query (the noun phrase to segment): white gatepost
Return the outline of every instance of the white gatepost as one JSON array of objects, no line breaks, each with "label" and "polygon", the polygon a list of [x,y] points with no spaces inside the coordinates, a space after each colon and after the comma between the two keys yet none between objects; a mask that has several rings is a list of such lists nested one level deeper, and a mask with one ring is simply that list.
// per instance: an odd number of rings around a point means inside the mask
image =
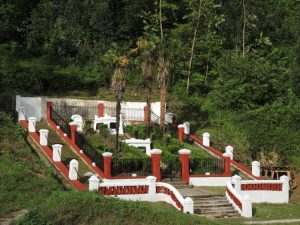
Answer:
[{"label": "white gatepost", "polygon": [[280,181],[281,180],[283,184],[282,185],[282,191],[284,194],[284,202],[287,203],[289,202],[289,192],[290,188],[289,183],[289,177],[284,175],[280,177]]},{"label": "white gatepost", "polygon": [[190,123],[189,122],[185,122],[184,124],[183,122],[184,128],[184,134],[188,134],[189,136],[190,132]]},{"label": "white gatepost", "polygon": [[256,161],[254,161],[250,164],[252,164],[252,174],[257,177],[260,177],[261,170],[260,167],[260,162]]},{"label": "white gatepost", "polygon": [[89,190],[92,191],[98,191],[99,187],[100,179],[95,175],[94,175],[90,177],[89,180]]},{"label": "white gatepost", "polygon": [[58,162],[62,161],[61,160],[61,154],[63,145],[59,144],[55,144],[53,146],[52,144],[53,154],[52,158],[53,156],[53,161]]},{"label": "white gatepost", "polygon": [[18,107],[18,121],[25,120],[26,120],[25,113],[25,107]]},{"label": "white gatepost", "polygon": [[39,130],[40,136],[40,145],[43,146],[47,146],[48,144],[48,136],[49,130],[45,129],[41,129]]},{"label": "white gatepost", "polygon": [[156,177],[152,176],[149,176],[145,178],[148,180],[149,186],[148,194],[150,197],[151,199],[152,197],[155,198],[156,192]]},{"label": "white gatepost", "polygon": [[69,171],[69,176],[68,176],[70,180],[77,180],[78,176],[78,168],[79,164],[77,160],[76,159],[72,159],[70,162]]},{"label": "white gatepost", "polygon": [[225,151],[226,155],[230,157],[232,161],[233,159],[233,147],[231,146],[227,146],[226,148],[225,146]]},{"label": "white gatepost", "polygon": [[241,214],[243,217],[250,218],[252,217],[252,203],[250,197],[248,195],[244,195],[246,196],[243,196],[242,201],[242,205],[243,209],[242,210],[242,214]]},{"label": "white gatepost", "polygon": [[241,177],[238,175],[234,175],[232,178],[232,183],[234,183],[234,188],[240,195],[241,191]]},{"label": "white gatepost", "polygon": [[204,132],[206,133],[203,133],[203,145],[207,147],[211,146],[210,145],[210,134],[208,132]]},{"label": "white gatepost", "polygon": [[28,131],[31,132],[36,132],[36,129],[35,129],[37,118],[33,117],[29,117],[28,120]]},{"label": "white gatepost", "polygon": [[189,197],[188,197],[184,199],[183,208],[184,213],[193,214],[194,214],[194,204],[193,200]]}]

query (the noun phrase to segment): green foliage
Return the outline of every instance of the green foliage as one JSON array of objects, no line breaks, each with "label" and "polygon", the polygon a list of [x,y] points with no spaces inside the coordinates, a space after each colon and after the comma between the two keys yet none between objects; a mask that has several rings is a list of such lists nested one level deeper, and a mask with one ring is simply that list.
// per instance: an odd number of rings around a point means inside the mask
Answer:
[{"label": "green foliage", "polygon": [[[299,1],[285,0],[245,1],[245,21],[242,0],[222,1],[201,1],[199,26],[195,27],[197,23],[199,0],[174,1],[162,0],[162,22],[164,37],[163,45],[161,42],[159,20],[159,2],[146,0],[98,1],[57,1],[51,0],[27,1],[4,1],[0,8],[0,89],[12,92],[39,95],[81,95],[113,99],[113,94],[109,89],[115,65],[116,56],[125,55],[129,56],[129,65],[127,69],[128,85],[125,100],[144,99],[146,87],[142,69],[143,57],[152,51],[154,62],[163,48],[170,61],[171,74],[168,84],[168,111],[174,112],[178,122],[190,121],[192,130],[209,130],[213,135],[212,139],[218,149],[223,149],[229,142],[236,147],[240,157],[246,160],[256,159],[261,152],[275,152],[281,156],[283,163],[287,162],[297,164],[299,152],[297,140],[297,120],[291,118],[298,115],[297,110],[300,93],[300,52]],[[187,77],[195,28],[197,32],[191,69],[191,76],[189,94],[186,94]],[[148,40],[152,47],[142,52],[136,49],[137,40]],[[158,96],[157,82],[153,82],[153,96]],[[144,137],[140,131],[132,131],[133,135]],[[159,135],[155,130],[150,138],[155,140]],[[153,74],[157,74],[157,63],[153,67]],[[175,152],[175,146],[170,146],[168,152]],[[278,112],[284,113],[284,119],[279,119]],[[98,146],[100,152],[106,146]],[[241,54],[244,45],[245,55]]]}]

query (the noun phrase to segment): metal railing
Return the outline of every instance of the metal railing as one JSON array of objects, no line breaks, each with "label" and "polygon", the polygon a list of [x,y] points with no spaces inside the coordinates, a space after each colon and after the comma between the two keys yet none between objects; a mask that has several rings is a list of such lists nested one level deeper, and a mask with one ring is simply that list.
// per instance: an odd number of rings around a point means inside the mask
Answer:
[{"label": "metal railing", "polygon": [[165,159],[161,159],[160,166],[161,170],[161,174],[162,178],[168,178],[172,179],[173,178],[177,178],[181,177],[181,163],[178,155],[175,157]]},{"label": "metal railing", "polygon": [[213,174],[223,174],[224,172],[224,161],[223,159],[213,158],[205,158],[193,157],[195,158],[190,158],[189,164],[190,168],[190,174],[194,175],[197,174],[204,174],[208,173]]},{"label": "metal railing", "polygon": [[52,121],[58,126],[59,126],[62,131],[67,134],[68,137],[71,137],[71,129],[69,123],[62,118],[64,117],[61,117],[51,106],[50,109],[50,116]]},{"label": "metal railing", "polygon": [[[144,121],[144,109],[142,108],[127,108],[123,107],[122,109],[121,107],[121,112],[122,118],[123,120],[138,121]],[[116,107],[111,107],[105,106],[105,114],[106,114],[112,117],[116,117]]]},{"label": "metal railing", "polygon": [[84,137],[84,135],[80,133],[76,132],[75,137],[75,142],[76,144],[96,165],[98,167],[103,171],[104,169],[104,159],[102,155],[103,154],[98,153],[96,149],[95,149],[88,143]]},{"label": "metal railing", "polygon": [[152,162],[150,157],[148,158],[139,159],[129,158],[118,158],[120,159],[114,158],[112,159],[112,163],[111,170],[112,176],[133,176],[131,175],[135,174],[138,176],[148,176],[152,174]]},{"label": "metal railing", "polygon": [[98,110],[97,106],[77,106],[59,105],[55,105],[54,108],[58,114],[65,118],[69,118],[73,115],[75,114],[79,114],[84,119],[94,119],[95,115],[98,115]]}]

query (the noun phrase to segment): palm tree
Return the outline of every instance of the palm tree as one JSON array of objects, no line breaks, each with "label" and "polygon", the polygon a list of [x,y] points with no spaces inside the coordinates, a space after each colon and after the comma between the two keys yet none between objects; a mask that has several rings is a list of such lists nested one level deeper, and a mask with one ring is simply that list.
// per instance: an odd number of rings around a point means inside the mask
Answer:
[{"label": "palm tree", "polygon": [[161,56],[160,55],[158,62],[158,69],[157,80],[159,85],[160,93],[160,104],[161,102],[160,111],[160,137],[162,138],[164,132],[165,124],[166,103],[167,91],[167,81],[170,74],[169,65],[169,60],[165,54]]},{"label": "palm tree", "polygon": [[113,91],[115,95],[116,101],[116,136],[115,151],[119,153],[119,146],[120,148],[119,141],[119,132],[120,120],[121,106],[121,102],[123,99],[127,82],[126,76],[125,73],[125,69],[128,64],[128,60],[125,56],[121,56],[118,60],[114,73],[111,86]]},{"label": "palm tree", "polygon": [[146,120],[147,128],[147,132],[148,136],[150,136],[151,130],[151,108],[152,90],[153,74],[152,76],[153,70],[153,65],[155,64],[155,60],[154,53],[155,46],[154,42],[145,40],[146,39],[140,39],[137,43],[138,47],[142,52],[141,56],[143,61],[142,65],[143,75],[145,80],[147,92],[146,100],[147,104],[147,122]]}]

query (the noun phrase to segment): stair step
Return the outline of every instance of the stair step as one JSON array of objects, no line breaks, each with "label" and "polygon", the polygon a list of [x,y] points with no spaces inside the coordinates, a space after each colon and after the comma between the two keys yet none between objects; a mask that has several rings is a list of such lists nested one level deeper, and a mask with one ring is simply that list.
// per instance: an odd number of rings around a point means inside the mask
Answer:
[{"label": "stair step", "polygon": [[205,204],[210,203],[222,203],[227,202],[228,204],[228,200],[226,199],[209,199],[205,200],[197,199],[192,198],[195,204],[197,201],[197,203],[201,203]]},{"label": "stair step", "polygon": [[208,195],[194,196],[189,196],[197,199],[202,199],[217,198],[226,198],[225,195],[219,194],[215,194],[213,195]]},{"label": "stair step", "polygon": [[232,205],[230,203],[226,202],[222,203],[208,204],[203,204],[195,203],[194,201],[194,207],[197,208],[208,208],[215,207],[213,208],[218,207],[231,207]]},{"label": "stair step", "polygon": [[196,212],[200,214],[223,214],[238,213],[232,208],[227,208],[219,209],[221,208],[211,209],[201,209],[197,208],[193,210],[195,211],[193,212]]}]

